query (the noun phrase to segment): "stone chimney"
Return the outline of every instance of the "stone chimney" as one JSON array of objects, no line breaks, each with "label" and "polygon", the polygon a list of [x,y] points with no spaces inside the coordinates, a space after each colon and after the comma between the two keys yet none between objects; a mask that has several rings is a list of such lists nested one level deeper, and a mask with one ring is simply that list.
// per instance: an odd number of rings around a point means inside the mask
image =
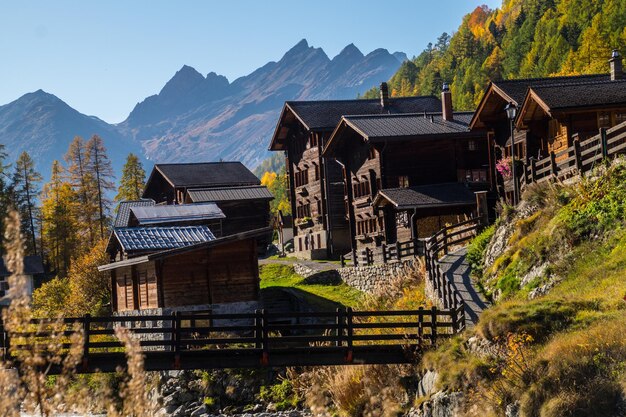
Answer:
[{"label": "stone chimney", "polygon": [[624,78],[622,63],[622,58],[617,49],[612,51],[611,59],[609,60],[610,68],[611,81],[620,80]]},{"label": "stone chimney", "polygon": [[441,95],[442,109],[442,116],[444,120],[448,121],[452,121],[453,119],[452,99],[450,90],[448,84],[444,82]]},{"label": "stone chimney", "polygon": [[380,86],[380,103],[382,108],[384,109],[388,108],[389,104],[389,97],[388,86],[386,82],[382,82]]}]

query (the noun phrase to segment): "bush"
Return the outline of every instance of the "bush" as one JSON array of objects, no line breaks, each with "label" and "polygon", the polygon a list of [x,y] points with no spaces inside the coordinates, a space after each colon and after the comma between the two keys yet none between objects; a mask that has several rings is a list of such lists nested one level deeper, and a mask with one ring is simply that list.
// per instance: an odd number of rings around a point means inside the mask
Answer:
[{"label": "bush", "polygon": [[471,268],[472,274],[480,278],[482,275],[484,265],[483,260],[484,253],[495,232],[495,226],[493,225],[484,230],[474,238],[468,248],[466,259]]},{"label": "bush", "polygon": [[291,382],[287,379],[283,379],[280,383],[268,386],[261,386],[259,396],[260,399],[265,402],[271,402],[275,404],[277,410],[280,411],[297,408],[301,401],[297,394],[295,393]]}]

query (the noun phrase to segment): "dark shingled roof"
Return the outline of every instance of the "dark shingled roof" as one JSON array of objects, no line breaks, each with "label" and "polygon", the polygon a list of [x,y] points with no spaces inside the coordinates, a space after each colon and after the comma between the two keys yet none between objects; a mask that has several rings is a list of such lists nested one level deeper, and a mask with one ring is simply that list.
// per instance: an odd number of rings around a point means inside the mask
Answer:
[{"label": "dark shingled roof", "polygon": [[[32,255],[30,256],[24,256],[24,275],[36,275],[44,273],[44,268],[41,256]],[[11,275],[11,273],[7,268],[4,259],[0,258],[0,277],[6,277]]]},{"label": "dark shingled roof", "polygon": [[117,214],[114,223],[114,227],[127,227],[129,223],[130,213],[130,209],[133,207],[155,206],[155,201],[151,199],[141,199],[143,200],[124,201],[120,202],[117,209]]},{"label": "dark shingled roof", "polygon": [[191,163],[169,164],[155,164],[154,169],[159,171],[170,183],[177,187],[205,187],[253,185],[259,185],[260,181],[253,173],[240,162],[210,162],[206,163]]},{"label": "dark shingled roof", "polygon": [[565,84],[567,85],[558,84],[539,86],[534,86],[530,89],[552,110],[582,107],[607,106],[614,105],[622,105],[626,104],[626,80],[618,80],[612,81],[608,81],[579,83]]},{"label": "dark shingled roof", "polygon": [[429,136],[470,132],[467,128],[472,117],[473,113],[468,112],[466,113],[454,113],[454,119],[451,121],[444,120],[441,113],[421,114],[385,115],[369,115],[347,116],[342,119],[364,137],[369,139],[378,138],[408,137],[417,136]]},{"label": "dark shingled roof", "polygon": [[147,227],[125,228],[118,228],[114,229],[114,234],[120,243],[124,251],[166,250],[183,247],[214,240],[215,238],[207,226],[187,226],[185,227]]},{"label": "dark shingled roof", "polygon": [[361,99],[349,100],[307,101],[289,101],[285,103],[304,124],[309,130],[333,130],[339,122],[342,116],[376,114],[394,114],[428,112],[436,112],[441,111],[441,102],[436,96],[416,96],[418,97],[389,98],[389,104],[385,109],[381,106],[380,99],[359,100]]},{"label": "dark shingled roof", "polygon": [[491,83],[494,85],[515,101],[516,105],[521,105],[524,100],[528,88],[549,85],[563,85],[565,84],[604,81],[610,80],[610,74],[594,74],[592,75],[569,76],[549,77],[541,78],[521,79],[494,81]]},{"label": "dark shingled roof", "polygon": [[190,189],[187,193],[192,202],[218,202],[227,201],[250,200],[270,200],[275,198],[270,191],[264,186],[250,186],[248,187],[236,187],[222,188],[200,189]]},{"label": "dark shingled roof", "polygon": [[384,200],[386,200],[398,209],[427,208],[431,208],[447,206],[458,206],[475,204],[476,200],[474,193],[461,183],[444,183],[404,188],[396,188],[380,190],[374,201],[373,205],[378,206]]},{"label": "dark shingled roof", "polygon": [[147,207],[132,207],[130,209],[140,225],[144,225],[181,222],[203,220],[218,219],[222,219],[226,217],[220,208],[214,203],[201,203],[199,204],[171,205],[162,205]]}]

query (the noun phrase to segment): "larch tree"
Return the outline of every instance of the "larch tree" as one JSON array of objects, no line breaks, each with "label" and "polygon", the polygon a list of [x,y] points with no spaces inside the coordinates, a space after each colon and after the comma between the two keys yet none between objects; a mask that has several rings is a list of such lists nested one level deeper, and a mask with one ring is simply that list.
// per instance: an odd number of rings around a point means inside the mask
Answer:
[{"label": "larch tree", "polygon": [[42,180],[41,175],[36,171],[34,162],[28,153],[24,150],[20,155],[16,161],[10,186],[12,199],[19,213],[22,220],[22,229],[26,239],[27,251],[33,254],[37,253],[35,221],[37,217],[37,212],[36,199],[40,192],[39,184]]},{"label": "larch tree", "polygon": [[115,201],[121,201],[136,200],[140,199],[145,185],[145,176],[146,174],[142,164],[137,155],[130,153],[123,168],[122,177],[120,181],[120,185],[118,189],[118,193],[115,198]]},{"label": "larch tree", "polygon": [[99,225],[100,233],[100,239],[104,239],[108,218],[106,214],[110,212],[111,202],[106,193],[115,190],[114,181],[114,174],[111,163],[107,155],[103,140],[97,135],[93,135],[86,145],[87,165],[86,164],[87,171],[93,181],[95,195],[93,196],[97,205],[97,221]]},{"label": "larch tree", "polygon": [[67,167],[66,176],[76,195],[81,208],[77,213],[77,219],[82,226],[79,234],[85,246],[91,246],[95,243],[97,232],[97,224],[94,220],[97,216],[97,208],[96,201],[93,197],[95,193],[94,181],[88,169],[88,158],[86,144],[82,137],[76,136],[70,145],[68,151],[64,157]]},{"label": "larch tree", "polygon": [[51,179],[44,187],[42,195],[42,207],[41,211],[42,223],[42,247],[47,248],[47,256],[58,276],[66,276],[72,257],[76,256],[77,244],[78,201],[76,193],[68,182],[63,180],[63,169],[57,160],[53,162]]}]

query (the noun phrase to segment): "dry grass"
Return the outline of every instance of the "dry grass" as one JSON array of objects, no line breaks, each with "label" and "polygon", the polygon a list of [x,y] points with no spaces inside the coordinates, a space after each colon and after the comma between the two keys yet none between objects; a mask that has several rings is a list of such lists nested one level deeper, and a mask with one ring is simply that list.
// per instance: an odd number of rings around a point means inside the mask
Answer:
[{"label": "dry grass", "polygon": [[[108,378],[89,377],[78,377],[76,371],[82,360],[83,336],[80,328],[76,326],[70,336],[63,335],[66,328],[61,320],[53,320],[45,324],[31,324],[32,314],[26,276],[23,274],[24,244],[20,229],[19,215],[11,210],[6,221],[5,246],[7,251],[6,262],[8,270],[14,272],[9,278],[8,297],[11,301],[9,306],[3,313],[3,324],[12,341],[11,354],[16,359],[16,363],[0,362],[0,416],[19,417],[21,408],[32,414],[46,417],[59,413],[71,412],[80,413],[107,411],[108,415],[114,417],[130,416],[139,417],[154,415],[147,402],[146,381],[139,344],[133,340],[127,331],[120,330],[115,334],[124,342],[128,359],[128,376],[119,394],[113,393],[108,384]],[[19,333],[45,331],[49,336],[43,338]],[[54,370],[59,374],[51,376]],[[69,343],[69,348],[62,346]],[[24,346],[16,347],[18,343]]]}]

